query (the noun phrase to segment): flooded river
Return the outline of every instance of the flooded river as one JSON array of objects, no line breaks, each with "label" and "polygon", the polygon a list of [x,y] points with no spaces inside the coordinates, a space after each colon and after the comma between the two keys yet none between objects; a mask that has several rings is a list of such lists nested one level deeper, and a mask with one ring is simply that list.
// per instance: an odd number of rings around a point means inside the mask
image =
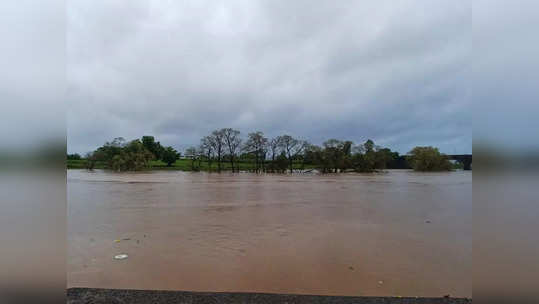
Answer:
[{"label": "flooded river", "polygon": [[[418,173],[395,170],[383,174],[301,175],[275,175],[195,173],[171,171],[159,171],[120,174],[102,171],[68,170],[68,287],[87,287],[203,291],[228,291],[344,295],[437,296],[472,297],[472,173],[462,171],[446,173]],[[114,255],[126,253],[128,259],[114,260]]]}]

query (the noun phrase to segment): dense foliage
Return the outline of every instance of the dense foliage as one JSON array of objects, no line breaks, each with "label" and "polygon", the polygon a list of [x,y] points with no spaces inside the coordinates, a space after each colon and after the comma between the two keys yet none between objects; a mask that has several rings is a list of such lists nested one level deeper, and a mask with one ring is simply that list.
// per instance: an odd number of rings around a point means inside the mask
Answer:
[{"label": "dense foliage", "polygon": [[[240,131],[229,128],[224,128],[212,132],[200,140],[200,146],[186,148],[184,158],[182,168],[194,171],[203,170],[216,171],[229,170],[236,172],[243,170],[258,172],[275,172],[280,173],[316,169],[322,173],[357,172],[373,172],[386,169],[406,169],[412,166],[414,170],[423,171],[451,170],[452,166],[447,157],[432,147],[416,147],[406,156],[402,156],[388,148],[378,146],[370,139],[356,146],[352,141],[329,139],[319,146],[286,134],[269,139],[260,131],[249,133],[243,142]],[[136,139],[129,142],[120,137],[106,143],[95,151],[86,155],[86,168],[93,169],[96,165],[118,171],[144,170],[154,165],[171,167],[179,162],[180,154],[173,147],[164,147],[151,136],[143,136],[140,140]],[[80,156],[73,154],[67,157],[74,161],[80,160]]]},{"label": "dense foliage", "polygon": [[411,151],[409,153],[409,162],[413,169],[417,171],[447,171],[452,170],[453,165],[451,163],[448,159],[446,155],[440,153],[438,149],[433,147],[416,147]]},{"label": "dense foliage", "polygon": [[121,137],[115,139],[111,142],[106,143],[95,151],[87,155],[87,169],[93,169],[96,162],[104,162],[106,168],[118,171],[135,171],[150,168],[152,160],[161,159],[169,165],[175,162],[179,157],[178,153],[171,147],[162,147],[159,142],[155,142],[153,136],[144,136],[141,140],[137,139],[127,142]]},{"label": "dense foliage", "polygon": [[76,153],[72,154],[67,154],[67,160],[81,160],[82,158],[80,154]]},{"label": "dense foliage", "polygon": [[164,148],[161,154],[161,160],[169,166],[169,167],[175,162],[179,159],[180,155],[176,150],[169,146],[169,147]]}]

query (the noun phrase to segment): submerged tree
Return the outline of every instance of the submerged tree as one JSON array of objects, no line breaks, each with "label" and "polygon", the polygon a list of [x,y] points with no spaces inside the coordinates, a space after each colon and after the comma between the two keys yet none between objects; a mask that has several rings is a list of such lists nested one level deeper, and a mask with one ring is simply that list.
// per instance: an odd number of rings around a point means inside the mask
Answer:
[{"label": "submerged tree", "polygon": [[416,147],[409,152],[408,160],[410,164],[415,171],[448,171],[452,170],[452,165],[447,156],[439,152],[438,148],[430,147]]},{"label": "submerged tree", "polygon": [[284,173],[285,173],[288,167],[288,159],[284,151],[283,151],[276,157],[275,162],[275,166],[274,168],[275,172]]},{"label": "submerged tree", "polygon": [[127,142],[121,137],[116,138],[111,142],[107,142],[102,146],[93,152],[86,155],[86,164],[87,168],[92,169],[97,161],[101,161],[105,164],[105,168],[120,171],[132,171],[145,169],[151,167],[151,161],[157,158],[157,154],[169,166],[179,158],[179,154],[171,147],[162,147],[160,143],[155,141],[153,136],[143,136],[141,140],[137,139]]},{"label": "submerged tree", "polygon": [[268,146],[269,150],[271,154],[271,161],[270,168],[271,172],[277,171],[276,170],[276,157],[278,156],[281,145],[281,137],[275,137],[269,141]]},{"label": "submerged tree", "polygon": [[150,161],[154,159],[154,155],[149,151],[145,148],[141,141],[137,139],[130,142],[126,144],[121,146],[119,150],[108,160],[109,168],[118,171],[138,171],[151,166]]},{"label": "submerged tree", "polygon": [[[432,147],[415,147],[406,157],[390,150],[377,145],[370,139],[355,147],[352,142],[336,139],[329,139],[320,146],[310,144],[306,141],[300,140],[289,135],[278,136],[270,140],[260,131],[249,133],[243,146],[239,131],[228,127],[214,131],[200,140],[200,145],[187,149],[186,154],[191,160],[191,170],[201,169],[206,161],[208,170],[212,170],[212,162],[217,161],[217,171],[223,170],[222,161],[230,161],[230,168],[233,172],[239,171],[240,163],[246,163],[247,168],[256,172],[287,172],[293,172],[295,166],[299,166],[302,170],[306,168],[315,168],[324,173],[346,172],[352,170],[358,172],[373,172],[390,168],[397,168],[404,169],[412,167],[418,171],[451,170],[452,166],[447,157]],[[120,171],[133,170],[139,170],[151,167],[151,160],[158,158],[170,166],[179,159],[179,153],[171,147],[164,147],[151,136],[144,136],[139,140],[127,141],[121,137],[116,138],[86,156],[86,168],[93,169],[97,161],[106,168]],[[71,159],[78,159],[79,155],[67,155]],[[267,157],[271,158],[269,162],[265,161]]]},{"label": "submerged tree", "polygon": [[296,139],[289,135],[284,135],[279,137],[278,141],[282,150],[285,154],[288,160],[289,165],[289,169],[292,174],[293,171],[293,160],[308,146],[308,142]]},{"label": "submerged tree", "polygon": [[220,172],[222,168],[221,163],[225,145],[224,140],[224,134],[223,129],[219,130],[212,131],[210,144],[212,145],[212,148],[217,157],[218,168],[218,172]]},{"label": "submerged tree", "polygon": [[212,170],[213,150],[214,152],[213,147],[216,145],[213,143],[214,139],[210,134],[210,136],[206,136],[202,138],[200,144],[199,149],[208,163],[208,170],[210,171]]},{"label": "submerged tree", "polygon": [[[240,131],[232,129],[233,128],[225,128],[220,131],[223,133],[223,138],[227,148],[228,148],[229,158],[231,165],[231,169],[233,173],[235,169],[235,163],[234,163],[237,154],[241,145],[242,140],[240,137]],[[239,166],[236,171],[240,172],[239,171]]]},{"label": "submerged tree", "polygon": [[248,138],[244,146],[244,150],[248,153],[254,154],[255,158],[255,172],[259,172],[262,163],[263,168],[265,160],[267,147],[268,143],[268,139],[264,136],[263,132],[258,131],[256,132],[248,134]]}]

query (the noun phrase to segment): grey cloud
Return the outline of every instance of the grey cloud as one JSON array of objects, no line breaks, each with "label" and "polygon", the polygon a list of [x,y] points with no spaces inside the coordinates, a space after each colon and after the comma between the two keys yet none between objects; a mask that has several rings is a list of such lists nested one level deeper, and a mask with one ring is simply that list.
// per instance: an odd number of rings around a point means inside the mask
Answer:
[{"label": "grey cloud", "polygon": [[384,1],[363,2],[305,1],[234,1],[223,3],[200,1],[163,2],[158,1],[118,2],[100,1],[73,1],[68,3],[68,81],[69,85],[68,150],[75,152],[89,151],[116,136],[131,138],[153,133],[162,143],[180,148],[197,143],[200,136],[220,127],[234,127],[245,133],[259,129],[272,136],[287,132],[317,143],[329,138],[342,138],[359,142],[370,138],[403,153],[416,145],[437,145],[445,152],[470,153],[472,133],[467,77],[471,48],[471,3],[467,1]]}]

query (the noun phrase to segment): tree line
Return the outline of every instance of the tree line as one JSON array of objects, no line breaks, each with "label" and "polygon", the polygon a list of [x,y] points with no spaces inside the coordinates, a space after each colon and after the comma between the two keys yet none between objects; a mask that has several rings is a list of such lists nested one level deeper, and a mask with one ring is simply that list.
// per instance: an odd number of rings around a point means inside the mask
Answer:
[{"label": "tree line", "polygon": [[144,136],[140,139],[137,139],[127,142],[123,137],[119,137],[110,142],[107,142],[96,150],[86,155],[86,169],[94,169],[96,162],[100,161],[105,163],[105,167],[117,171],[136,171],[151,167],[151,160],[161,160],[169,165],[179,159],[180,155],[175,149],[170,146],[166,147],[161,145],[160,142],[156,142],[154,136]]},{"label": "tree line", "polygon": [[[412,168],[419,171],[451,170],[453,166],[446,157],[433,147],[416,147],[406,155],[402,155],[389,149],[377,145],[370,139],[358,145],[348,140],[329,139],[320,146],[290,135],[284,135],[268,138],[260,131],[249,133],[242,139],[240,131],[230,128],[223,128],[214,131],[200,139],[199,145],[187,148],[184,152],[185,158],[189,159],[192,171],[202,170],[202,161],[206,164],[208,170],[220,172],[226,169],[236,172],[240,171],[241,164],[249,163],[248,170],[257,172],[283,173],[298,170],[316,169],[322,173],[355,172],[373,172],[379,170]],[[97,161],[104,162],[107,168],[119,171],[140,170],[151,167],[151,161],[160,160],[170,167],[180,158],[181,154],[171,147],[164,147],[151,136],[144,137],[127,142],[121,137],[106,143],[95,151],[86,155],[87,168],[92,169]],[[75,154],[67,157],[77,157]]]}]

